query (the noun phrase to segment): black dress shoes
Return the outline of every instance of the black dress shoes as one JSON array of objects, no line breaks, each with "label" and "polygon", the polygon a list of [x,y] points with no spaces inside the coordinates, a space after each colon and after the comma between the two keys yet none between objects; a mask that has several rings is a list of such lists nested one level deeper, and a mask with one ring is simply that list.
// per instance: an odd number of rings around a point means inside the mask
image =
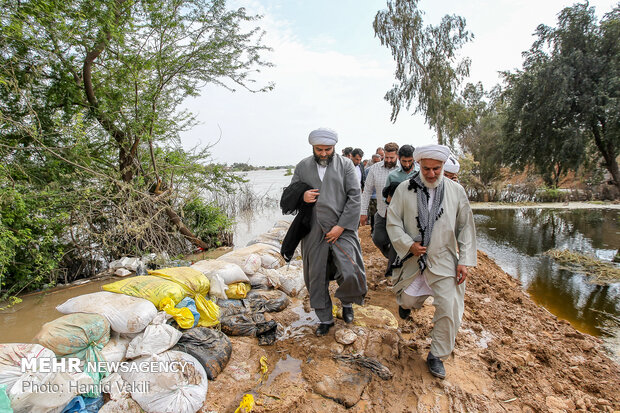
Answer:
[{"label": "black dress shoes", "polygon": [[321,336],[325,336],[334,325],[333,321],[332,323],[320,323],[318,327],[315,332],[316,336],[321,337]]},{"label": "black dress shoes", "polygon": [[342,312],[343,320],[347,323],[352,323],[354,319],[354,315],[353,308],[351,307],[344,307],[342,308]]},{"label": "black dress shoes", "polygon": [[427,359],[427,364],[430,373],[434,376],[439,378],[444,379],[446,375],[445,369],[442,361],[429,352]]},{"label": "black dress shoes", "polygon": [[408,318],[411,312],[411,309],[406,309],[400,306],[399,305],[398,311],[400,318],[404,320]]}]

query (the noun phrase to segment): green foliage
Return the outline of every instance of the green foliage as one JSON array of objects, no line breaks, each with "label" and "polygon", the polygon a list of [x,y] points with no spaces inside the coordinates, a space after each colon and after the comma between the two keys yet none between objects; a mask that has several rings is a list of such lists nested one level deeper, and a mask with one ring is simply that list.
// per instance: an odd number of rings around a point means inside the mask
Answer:
[{"label": "green foliage", "polygon": [[377,13],[373,25],[375,32],[381,43],[389,48],[396,62],[396,83],[391,90],[387,92],[385,98],[392,106],[391,120],[395,121],[402,107],[408,110],[413,102],[415,108],[414,112],[424,114],[427,123],[436,130],[440,144],[448,142],[452,145],[452,136],[448,135],[448,141],[442,137],[450,130],[450,124],[459,123],[460,110],[455,105],[458,88],[463,78],[468,76],[470,63],[468,59],[457,61],[457,51],[474,37],[465,28],[465,19],[455,15],[445,15],[438,26],[423,26],[423,12],[418,7],[418,0],[396,0],[387,2],[387,10],[382,10]]},{"label": "green foliage", "polygon": [[0,279],[2,288],[7,287],[3,294],[0,294],[0,301],[25,289],[39,288],[44,284],[55,283],[59,264],[66,243],[58,238],[67,222],[68,211],[63,211],[62,201],[50,193],[41,192],[30,195],[24,195],[25,188],[2,188],[0,192]]},{"label": "green foliage", "polygon": [[508,103],[504,155],[511,164],[521,168],[531,162],[543,176],[548,185],[557,186],[561,176],[568,170],[577,170],[586,158],[586,151],[593,146],[597,148],[602,162],[610,173],[616,185],[620,187],[620,175],[616,158],[620,152],[620,58],[620,5],[618,5],[599,22],[595,19],[594,8],[585,3],[563,9],[559,14],[557,27],[539,26],[536,33],[538,38],[526,54],[522,70],[505,75],[508,85],[505,94]]},{"label": "green foliage", "polygon": [[501,167],[503,163],[502,153],[503,135],[503,125],[505,121],[504,106],[497,88],[488,93],[483,90],[482,83],[476,85],[468,84],[465,89],[462,100],[462,107],[466,115],[467,120],[460,129],[459,141],[464,151],[471,153],[476,164],[472,171],[481,185],[486,186],[501,177]]},{"label": "green foliage", "polygon": [[[234,191],[237,183],[242,181],[223,166],[211,164],[209,147],[186,150],[181,144],[180,134],[195,125],[195,117],[180,106],[187,97],[197,96],[205,84],[215,84],[233,91],[238,86],[255,92],[271,90],[273,84],[257,85],[251,76],[269,64],[260,58],[266,47],[262,44],[260,28],[252,26],[259,17],[248,15],[244,9],[228,10],[224,0],[172,0],[129,2],[118,0],[5,0],[0,18],[0,236],[0,288],[6,295],[52,282],[62,273],[68,281],[97,272],[107,260],[123,255],[165,251],[172,256],[188,251],[191,243],[200,243],[192,230],[211,238],[213,228],[224,228],[223,217],[211,206],[203,206],[195,199]],[[187,204],[187,223],[183,223],[176,211],[183,211]]]},{"label": "green foliage", "polygon": [[194,234],[199,237],[211,247],[220,247],[223,243],[222,235],[232,229],[233,222],[220,208],[215,205],[206,202],[199,198],[194,198],[183,206],[183,213],[185,223],[194,230]]},{"label": "green foliage", "polygon": [[561,202],[566,198],[566,194],[562,191],[557,188],[553,188],[543,187],[538,191],[536,195],[538,200],[542,202]]}]

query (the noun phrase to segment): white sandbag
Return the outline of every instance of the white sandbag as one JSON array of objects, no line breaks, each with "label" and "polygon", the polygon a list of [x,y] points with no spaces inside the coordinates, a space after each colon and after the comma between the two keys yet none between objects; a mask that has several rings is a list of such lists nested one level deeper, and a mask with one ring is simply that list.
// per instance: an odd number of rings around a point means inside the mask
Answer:
[{"label": "white sandbag", "polygon": [[51,372],[41,371],[23,366],[26,371],[22,372],[22,363],[37,359],[37,363],[46,359],[50,362],[57,359],[54,352],[38,344],[13,344],[0,344],[0,384],[4,384],[14,412],[28,412],[37,413],[61,411],[78,393],[77,387],[93,385],[93,379],[84,373],[78,372],[58,372],[54,370],[61,370],[50,367]]},{"label": "white sandbag", "polygon": [[294,297],[298,295],[305,287],[304,279],[303,274],[303,269],[298,267],[289,266],[285,266],[275,270],[278,274],[279,278],[279,285],[278,289],[284,292],[289,296]]},{"label": "white sandbag", "polygon": [[267,254],[262,254],[261,256],[260,254],[262,268],[271,269],[275,269],[280,268],[284,264],[283,260],[277,258],[271,255]]},{"label": "white sandbag", "polygon": [[21,370],[21,365],[24,360],[30,360],[34,358],[41,359],[56,359],[54,352],[38,344],[29,344],[11,343],[9,344],[0,344],[0,385],[5,384],[8,391],[19,378],[24,374]]},{"label": "white sandbag", "polygon": [[106,362],[120,362],[125,358],[128,346],[132,339],[122,336],[118,333],[111,333],[110,339],[106,345],[101,352]]},{"label": "white sandbag", "polygon": [[155,318],[150,325],[147,326],[144,332],[133,339],[129,344],[127,348],[126,357],[130,359],[142,356],[147,356],[163,352],[175,346],[183,333],[170,325],[166,324],[166,321],[170,316],[164,312],[160,312]]},{"label": "white sandbag", "polygon": [[[142,383],[147,385],[135,386],[131,393],[132,398],[148,413],[194,413],[201,409],[206,398],[208,387],[208,379],[203,366],[192,356],[183,352],[171,350],[161,354],[137,359],[132,362],[138,364],[137,368],[120,375],[129,383]],[[177,366],[176,371],[160,372],[156,374],[139,372],[151,365],[156,362],[158,365]]]},{"label": "white sandbag", "polygon": [[[191,267],[205,274],[210,281],[212,276],[218,275],[223,280],[226,285],[239,282],[249,282],[245,272],[238,264],[219,259],[217,260],[202,260],[194,263]],[[211,289],[214,287],[211,284]]]},{"label": "white sandbag", "polygon": [[134,400],[130,398],[126,398],[118,400],[111,400],[106,403],[99,409],[99,413],[142,413],[143,411],[139,404]]},{"label": "white sandbag", "polygon": [[272,228],[272,230],[275,229],[281,229],[288,230],[290,226],[292,221],[280,220],[276,222]]},{"label": "white sandbag", "polygon": [[286,228],[278,228],[274,227],[266,234],[280,241],[281,242],[283,241],[288,231],[288,227]]},{"label": "white sandbag", "polygon": [[137,402],[132,399],[129,390],[129,384],[123,379],[119,373],[114,372],[101,381],[102,388],[110,397],[110,401],[103,406],[99,411],[101,413],[139,413],[143,411]]},{"label": "white sandbag", "polygon": [[251,275],[255,273],[261,266],[261,262],[260,255],[253,253],[239,253],[238,254],[236,250],[229,253],[223,255],[218,258],[217,261],[222,261],[235,264],[239,266],[246,275]]},{"label": "white sandbag", "polygon": [[142,331],[150,323],[157,313],[156,307],[149,301],[145,299],[106,291],[100,291],[75,297],[68,300],[62,304],[57,306],[56,310],[64,314],[83,313],[90,313],[102,315],[110,322],[110,328],[114,331],[121,333],[136,333]]},{"label": "white sandbag", "polygon": [[227,299],[226,291],[228,287],[220,275],[217,274],[213,275],[214,274],[206,276],[210,279],[210,286],[209,297],[212,299],[216,298]]},{"label": "white sandbag", "polygon": [[250,282],[252,288],[263,288],[267,289],[272,288],[279,288],[279,275],[274,269],[269,269],[261,268],[258,272],[253,275],[249,276]]},{"label": "white sandbag", "polygon": [[268,245],[281,250],[282,240],[277,239],[276,237],[269,234],[262,234],[257,237],[253,239],[246,244],[248,246],[254,245],[260,243]]}]

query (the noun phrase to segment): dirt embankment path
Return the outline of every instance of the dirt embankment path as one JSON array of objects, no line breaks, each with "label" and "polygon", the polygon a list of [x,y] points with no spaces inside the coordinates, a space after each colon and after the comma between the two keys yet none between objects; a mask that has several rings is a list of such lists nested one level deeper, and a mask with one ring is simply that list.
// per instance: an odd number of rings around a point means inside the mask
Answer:
[{"label": "dirt embankment path", "polygon": [[[620,410],[620,368],[608,358],[599,339],[581,333],[535,304],[523,291],[519,283],[504,272],[484,252],[478,254],[478,267],[471,272],[468,280],[464,321],[458,334],[455,352],[446,362],[447,378],[439,381],[428,373],[425,362],[429,347],[433,306],[427,305],[412,314],[412,319],[404,321],[398,318],[397,305],[383,274],[386,261],[370,241],[369,226],[360,230],[369,287],[367,304],[387,308],[398,320],[398,330],[373,327],[347,327],[341,319],[326,337],[314,337],[314,322],[297,299],[283,312],[270,315],[282,325],[282,337],[274,346],[260,347],[254,338],[232,337],[233,353],[227,368],[210,384],[205,411],[234,412],[244,393],[253,393],[256,401],[255,412],[530,412],[594,411],[611,412]],[[356,353],[377,359],[392,372],[392,379],[384,380],[366,368],[360,368],[346,361],[334,360],[334,355]],[[270,374],[261,385],[259,358],[267,356]],[[338,344],[344,332],[354,332],[357,339],[350,345]]]}]

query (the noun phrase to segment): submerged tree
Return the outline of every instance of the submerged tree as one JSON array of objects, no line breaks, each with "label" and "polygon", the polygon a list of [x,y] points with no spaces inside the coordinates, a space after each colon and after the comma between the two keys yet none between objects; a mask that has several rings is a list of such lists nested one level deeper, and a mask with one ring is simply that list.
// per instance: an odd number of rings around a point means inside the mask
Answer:
[{"label": "submerged tree", "polygon": [[[236,179],[216,165],[210,165],[208,148],[186,151],[181,145],[179,134],[196,124],[194,116],[181,108],[182,100],[199,94],[202,86],[211,83],[233,90],[238,86],[253,91],[271,90],[272,84],[253,86],[255,74],[267,64],[259,56],[267,49],[261,42],[262,31],[252,26],[257,17],[248,15],[244,9],[228,10],[224,0],[4,0],[0,20],[0,155],[3,161],[0,200],[0,232],[15,224],[19,216],[8,214],[13,197],[33,193],[42,198],[30,215],[25,207],[21,216],[31,234],[38,216],[59,225],[53,229],[49,226],[29,245],[21,245],[22,250],[37,249],[45,239],[67,253],[111,256],[157,250],[183,251],[179,246],[188,241],[203,248],[211,245],[195,234],[206,234],[202,228],[190,228],[183,223],[183,214],[211,216],[213,211],[196,200],[205,191],[226,190]],[[0,260],[0,272],[15,273],[15,265],[10,269]],[[19,243],[19,236],[12,245],[0,244],[8,249]],[[196,217],[188,217],[188,222],[202,222]],[[45,203],[55,206],[53,210],[45,209]],[[186,241],[173,235],[180,232]]]},{"label": "submerged tree", "polygon": [[506,75],[507,82],[506,97],[508,101],[506,131],[506,154],[508,159],[519,167],[532,162],[553,185],[557,185],[560,175],[568,170],[576,170],[583,162],[588,146],[595,145],[616,186],[620,188],[620,173],[616,159],[620,151],[620,38],[620,4],[598,22],[594,14],[594,8],[585,3],[563,9],[558,16],[558,24],[556,28],[540,25],[537,29],[538,38],[526,54],[522,70]]},{"label": "submerged tree", "polygon": [[387,2],[387,10],[380,10],[375,17],[373,27],[382,44],[389,48],[396,62],[395,78],[397,82],[384,98],[392,105],[391,121],[396,120],[401,108],[409,109],[412,103],[416,106],[414,112],[424,114],[426,122],[436,130],[439,144],[453,143],[453,136],[449,134],[450,125],[459,86],[464,77],[468,76],[470,63],[469,59],[458,60],[457,51],[473,37],[466,29],[465,19],[455,15],[445,15],[438,26],[424,26],[422,17],[423,13],[418,7],[418,0],[395,0]]}]

